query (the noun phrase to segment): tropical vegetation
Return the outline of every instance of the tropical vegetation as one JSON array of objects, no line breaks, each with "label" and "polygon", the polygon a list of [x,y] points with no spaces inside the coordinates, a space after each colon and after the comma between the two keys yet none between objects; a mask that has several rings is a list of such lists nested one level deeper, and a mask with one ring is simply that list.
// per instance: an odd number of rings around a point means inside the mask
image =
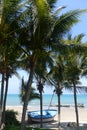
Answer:
[{"label": "tropical vegetation", "polygon": [[[25,99],[25,94],[27,86],[27,81],[26,83],[22,77],[22,81],[20,89],[20,97],[21,103],[23,103]],[[31,87],[31,91],[29,101],[28,99],[29,102],[35,99],[40,99],[40,95],[37,93],[35,88],[33,87]]]},{"label": "tropical vegetation", "polygon": [[[21,128],[18,126],[13,126],[15,125],[7,127],[6,126],[6,130],[19,130]],[[25,126],[25,130],[33,130],[31,129],[36,130],[51,130],[51,129],[39,128],[26,127]],[[53,128],[53,130],[54,130],[54,129]]]},{"label": "tropical vegetation", "polygon": [[[1,81],[1,98],[0,107],[1,109],[0,113],[1,117],[0,124],[1,125],[6,122],[5,121],[5,116],[6,102],[8,89],[8,85],[9,79],[13,74],[17,74],[17,70],[21,68],[22,69],[28,72],[28,78],[27,82],[25,86],[24,94],[22,99],[23,103],[23,109],[21,122],[21,126],[20,130],[24,130],[25,128],[25,117],[27,108],[31,93],[32,93],[32,89],[31,87],[34,79],[36,79],[38,83],[38,89],[40,93],[40,99],[42,99],[43,84],[48,79],[50,79],[51,83],[55,87],[55,91],[58,97],[58,106],[59,122],[59,126],[60,124],[60,96],[62,92],[62,85],[66,80],[74,89],[75,108],[77,116],[77,122],[78,130],[79,130],[78,112],[77,108],[76,91],[76,87],[77,81],[79,81],[80,76],[84,76],[87,75],[87,65],[85,62],[87,58],[87,48],[85,44],[81,44],[81,39],[84,35],[80,35],[74,39],[72,39],[70,35],[68,38],[66,37],[70,30],[73,26],[75,24],[79,21],[79,16],[83,13],[87,11],[85,10],[73,10],[65,13],[61,15],[60,14],[65,7],[65,6],[60,7],[56,9],[54,5],[58,1],[56,0],[37,0],[27,1],[15,0],[17,1],[11,0],[5,0],[1,2],[1,7],[0,35],[0,46],[1,50],[0,53],[0,73],[2,77]],[[51,80],[48,76],[50,72],[51,76]],[[41,110],[42,108],[42,100],[41,101]],[[82,64],[77,64],[78,62]],[[42,114],[42,109],[41,111],[41,116]]]}]

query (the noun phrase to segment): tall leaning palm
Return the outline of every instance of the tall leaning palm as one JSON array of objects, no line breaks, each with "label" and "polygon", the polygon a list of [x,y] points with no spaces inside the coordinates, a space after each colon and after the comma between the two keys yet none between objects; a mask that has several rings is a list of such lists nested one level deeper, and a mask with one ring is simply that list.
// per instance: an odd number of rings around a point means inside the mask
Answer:
[{"label": "tall leaning palm", "polygon": [[19,10],[20,10],[21,7],[19,7],[19,1],[14,2],[13,0],[9,1],[11,0],[5,0],[7,1],[2,1],[1,3],[1,7],[2,11],[1,9],[0,20],[0,49],[1,47],[0,56],[0,72],[2,76],[1,93],[1,103],[2,113],[3,111],[2,116],[2,123],[0,123],[0,124],[5,123],[5,111],[7,95],[8,89],[8,85],[9,79],[16,69],[17,66],[16,61],[16,60],[19,56],[19,52],[18,50],[16,54],[14,53],[17,48],[17,40],[16,33],[17,35],[17,30],[21,28],[18,27],[20,27],[18,23],[18,17],[19,17],[21,16],[17,15]]},{"label": "tall leaning palm", "polygon": [[[57,9],[54,13],[50,12],[52,11],[52,8],[50,8],[51,2],[50,5],[49,5],[46,0],[41,0],[43,1],[37,0],[31,0],[33,1],[29,1],[28,11],[29,10],[27,17],[26,22],[24,25],[27,23],[27,25],[26,30],[24,30],[20,33],[19,38],[19,43],[21,43],[21,48],[23,51],[24,52],[22,56],[23,56],[24,62],[22,60],[22,63],[28,63],[27,64],[29,71],[29,76],[27,84],[27,88],[25,100],[23,107],[23,111],[21,123],[21,130],[24,130],[24,126],[26,110],[27,109],[28,101],[31,89],[31,86],[35,70],[36,67],[38,63],[38,58],[45,50],[45,52],[56,51],[57,46],[58,48],[59,39],[71,29],[72,25],[78,22],[78,17],[83,11],[78,10],[70,11],[69,12],[64,14],[61,16],[58,15],[60,10],[62,10],[62,8]],[[24,39],[22,41],[21,39],[24,35]],[[26,65],[24,64],[24,68]]]}]

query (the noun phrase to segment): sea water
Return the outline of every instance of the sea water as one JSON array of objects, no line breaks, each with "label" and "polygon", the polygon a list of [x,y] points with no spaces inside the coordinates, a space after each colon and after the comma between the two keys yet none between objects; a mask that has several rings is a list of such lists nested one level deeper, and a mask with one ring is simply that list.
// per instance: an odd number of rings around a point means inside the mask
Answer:
[{"label": "sea water", "polygon": [[[50,94],[43,94],[43,106],[47,106],[51,105],[54,106],[58,105],[58,100],[57,95],[54,95],[52,99],[52,95]],[[20,96],[17,94],[8,94],[7,99],[7,106],[21,106],[22,104],[20,100]],[[74,95],[72,94],[62,94],[61,97],[61,105],[68,105],[73,106],[74,104]],[[87,94],[77,94],[77,100],[78,104],[83,104],[86,108],[87,106]],[[36,99],[34,100],[30,102],[29,101],[29,106],[38,106],[40,104],[40,100]]]}]

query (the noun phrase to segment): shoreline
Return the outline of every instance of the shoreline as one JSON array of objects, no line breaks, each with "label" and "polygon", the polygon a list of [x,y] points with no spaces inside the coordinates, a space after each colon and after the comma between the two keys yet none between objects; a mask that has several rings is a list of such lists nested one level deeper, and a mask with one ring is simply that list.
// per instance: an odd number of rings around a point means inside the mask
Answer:
[{"label": "shoreline", "polygon": [[[62,103],[61,108],[74,108],[75,106],[71,104],[72,105],[68,104],[63,104]],[[43,108],[47,108],[45,109],[50,108],[57,108],[59,106],[57,105],[53,105],[47,106],[49,105],[43,105]],[[14,108],[19,107],[23,107],[23,105],[7,105],[6,108],[8,108],[13,107],[11,108],[16,107]],[[34,109],[38,108],[39,109],[40,108],[39,104],[38,106],[30,105],[28,105],[28,108],[34,108]],[[87,105],[86,107],[84,104],[78,104],[78,108],[83,108],[87,109]]]},{"label": "shoreline", "polygon": [[[50,102],[53,107],[58,105],[58,102],[57,97],[55,94],[52,100],[51,102],[52,94],[43,94],[43,105],[47,107],[48,106],[50,105]],[[61,106],[69,106],[67,105],[71,106],[69,107],[74,106],[74,99],[72,94],[62,94],[61,97]],[[10,94],[9,96],[8,94],[7,102],[7,106],[12,106],[10,105],[14,106],[17,105],[18,106],[22,106],[22,103],[21,102],[18,94],[13,94],[15,95]],[[87,99],[86,101],[87,97],[87,94],[82,95],[84,94],[77,94],[78,101],[77,104],[84,105],[82,106],[87,107]],[[37,99],[34,100],[29,103],[29,106],[38,106],[40,103],[41,102]]]}]

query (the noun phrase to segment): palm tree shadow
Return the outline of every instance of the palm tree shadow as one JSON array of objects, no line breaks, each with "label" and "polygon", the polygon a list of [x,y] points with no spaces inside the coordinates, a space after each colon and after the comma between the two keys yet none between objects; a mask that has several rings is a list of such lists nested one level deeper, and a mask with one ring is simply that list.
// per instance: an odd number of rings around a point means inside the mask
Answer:
[{"label": "palm tree shadow", "polygon": [[[58,122],[55,120],[52,121],[43,123],[43,128],[58,128]],[[27,124],[29,127],[40,128],[40,123],[33,122],[29,122],[29,124],[27,121]]]},{"label": "palm tree shadow", "polygon": [[[76,130],[76,127],[75,122],[61,122],[61,126],[60,124],[61,128],[64,128],[64,130],[73,130],[71,129]],[[50,128],[48,129],[52,128],[53,130],[58,128],[58,121],[54,120],[50,122],[47,122],[43,123],[43,128]],[[40,123],[37,123],[33,122],[29,124],[27,122],[27,124],[29,127],[40,128]],[[80,130],[87,130],[87,124],[83,123],[85,124],[80,124]]]}]

